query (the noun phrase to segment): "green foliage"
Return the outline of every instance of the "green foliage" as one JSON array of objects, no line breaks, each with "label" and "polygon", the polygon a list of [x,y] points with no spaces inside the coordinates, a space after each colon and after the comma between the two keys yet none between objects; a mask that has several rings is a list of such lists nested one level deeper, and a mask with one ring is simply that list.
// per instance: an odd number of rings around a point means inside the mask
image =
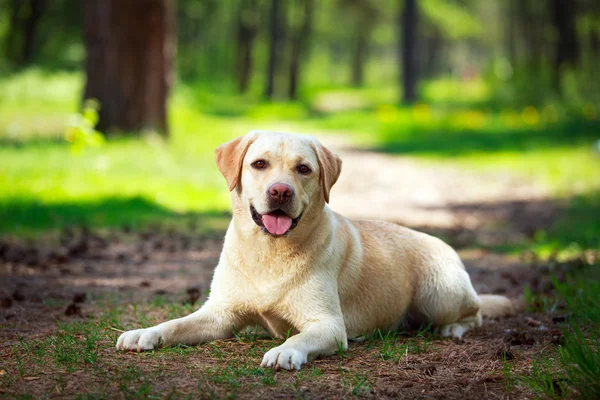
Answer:
[{"label": "green foliage", "polygon": [[600,394],[600,343],[598,339],[600,332],[600,265],[596,263],[572,275],[563,283],[554,281],[557,294],[555,299],[548,302],[565,304],[565,308],[562,312],[568,312],[569,324],[563,327],[564,340],[556,352],[544,359],[536,360],[533,364],[530,376],[523,378],[524,382],[530,386],[538,395],[550,398],[579,396],[583,398],[598,398]]},{"label": "green foliage", "polygon": [[80,153],[87,148],[100,147],[105,144],[105,137],[98,131],[94,129],[98,123],[99,119],[98,111],[100,106],[98,101],[94,99],[87,99],[84,103],[81,114],[76,114],[65,133],[65,138],[71,145],[71,151],[75,153]]},{"label": "green foliage", "polygon": [[423,0],[419,3],[425,16],[431,20],[445,35],[451,39],[462,39],[476,37],[482,33],[483,27],[480,20],[475,17],[472,10],[466,8],[464,4],[456,2],[444,0]]}]

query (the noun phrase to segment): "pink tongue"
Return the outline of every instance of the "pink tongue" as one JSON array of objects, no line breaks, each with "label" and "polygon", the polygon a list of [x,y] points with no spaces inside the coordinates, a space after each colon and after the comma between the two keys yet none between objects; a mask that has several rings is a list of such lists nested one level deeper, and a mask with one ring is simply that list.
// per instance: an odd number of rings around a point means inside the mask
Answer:
[{"label": "pink tongue", "polygon": [[274,235],[282,235],[286,233],[290,228],[292,224],[292,220],[289,216],[283,215],[274,215],[266,214],[262,216],[262,221],[264,225],[268,232]]}]

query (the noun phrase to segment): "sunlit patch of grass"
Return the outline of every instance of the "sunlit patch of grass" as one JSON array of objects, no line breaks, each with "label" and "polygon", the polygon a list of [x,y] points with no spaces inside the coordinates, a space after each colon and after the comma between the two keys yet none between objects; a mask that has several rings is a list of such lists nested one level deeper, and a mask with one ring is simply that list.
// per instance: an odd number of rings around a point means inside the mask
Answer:
[{"label": "sunlit patch of grass", "polygon": [[6,137],[14,139],[54,136],[61,134],[68,122],[68,116],[77,110],[80,100],[80,93],[83,83],[83,77],[81,73],[63,72],[56,72],[48,73],[38,69],[31,69],[19,74],[0,80],[1,89],[0,94],[0,138]]},{"label": "sunlit patch of grass", "polygon": [[[56,229],[70,224],[89,224],[93,226],[112,226],[168,218],[187,213],[221,212],[228,209],[229,197],[224,181],[213,161],[213,152],[217,145],[249,130],[248,126],[241,126],[236,129],[216,118],[203,115],[192,109],[184,100],[176,98],[171,105],[172,137],[168,144],[155,137],[110,139],[105,146],[78,154],[70,153],[67,143],[62,140],[63,127],[54,127],[52,131],[37,135],[53,140],[31,140],[29,133],[0,131],[0,139],[7,142],[0,147],[0,191],[3,195],[0,201],[0,233],[24,234],[36,230]],[[59,114],[67,123],[67,113],[75,111],[75,104],[63,96],[62,92],[78,94],[78,75],[71,74],[48,79],[59,80],[56,84],[71,89],[59,91],[54,103],[49,101],[50,110]],[[46,97],[33,91],[26,91],[24,95],[16,89],[10,89],[13,81],[8,79],[10,92],[15,91],[14,97],[22,103],[19,108],[2,109],[0,115],[10,119],[6,124],[13,125],[14,119],[32,110],[38,113],[37,101],[39,95],[43,105]],[[1,102],[7,102],[13,98],[4,93]],[[43,79],[34,74],[35,81]],[[16,77],[16,82],[26,78]]]},{"label": "sunlit patch of grass", "polygon": [[600,158],[593,151],[590,145],[580,145],[533,149],[529,151],[476,152],[462,155],[452,160],[453,164],[472,169],[493,171],[504,170],[531,179],[534,183],[542,185],[557,195],[566,195],[576,193],[584,193],[599,188],[598,172],[600,168]]}]

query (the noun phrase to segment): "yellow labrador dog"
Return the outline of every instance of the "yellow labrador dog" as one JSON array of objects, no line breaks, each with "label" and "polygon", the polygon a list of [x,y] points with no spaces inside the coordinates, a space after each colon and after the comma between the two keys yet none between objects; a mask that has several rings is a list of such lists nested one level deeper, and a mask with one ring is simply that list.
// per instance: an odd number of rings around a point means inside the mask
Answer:
[{"label": "yellow labrador dog", "polygon": [[231,195],[233,218],[225,237],[224,248],[214,274],[209,298],[199,310],[190,315],[148,328],[125,332],[118,338],[117,349],[142,351],[181,343],[191,345],[229,337],[246,325],[261,325],[278,339],[293,333],[283,344],[268,351],[262,361],[262,366],[297,370],[314,357],[334,353],[340,346],[346,349],[348,339],[358,338],[377,329],[396,329],[407,321],[437,326],[443,336],[460,337],[470,329],[481,325],[482,314],[492,316],[507,315],[514,312],[515,304],[504,296],[477,295],[461,261],[453,249],[437,238],[390,223],[379,221],[352,221],[332,211],[327,205],[332,187],[340,175],[342,162],[339,157],[309,136],[254,131],[220,146],[216,151],[216,163],[227,181]]}]

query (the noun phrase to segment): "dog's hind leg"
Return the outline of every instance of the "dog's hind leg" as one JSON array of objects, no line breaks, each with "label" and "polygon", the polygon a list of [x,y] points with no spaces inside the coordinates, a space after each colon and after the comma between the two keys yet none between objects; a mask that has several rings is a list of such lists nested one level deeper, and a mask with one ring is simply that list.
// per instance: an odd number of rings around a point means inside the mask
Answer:
[{"label": "dog's hind leg", "polygon": [[444,325],[441,326],[439,331],[442,336],[447,337],[460,338],[468,331],[476,327],[481,326],[482,322],[482,318],[479,312],[472,316],[466,317],[459,320],[455,322]]},{"label": "dog's hind leg", "polygon": [[432,268],[432,272],[425,281],[421,282],[412,305],[412,311],[421,318],[421,322],[428,323],[437,328],[443,336],[460,338],[468,331],[481,325],[482,320],[480,311],[481,301],[474,289],[467,273],[460,263],[454,263]]}]

